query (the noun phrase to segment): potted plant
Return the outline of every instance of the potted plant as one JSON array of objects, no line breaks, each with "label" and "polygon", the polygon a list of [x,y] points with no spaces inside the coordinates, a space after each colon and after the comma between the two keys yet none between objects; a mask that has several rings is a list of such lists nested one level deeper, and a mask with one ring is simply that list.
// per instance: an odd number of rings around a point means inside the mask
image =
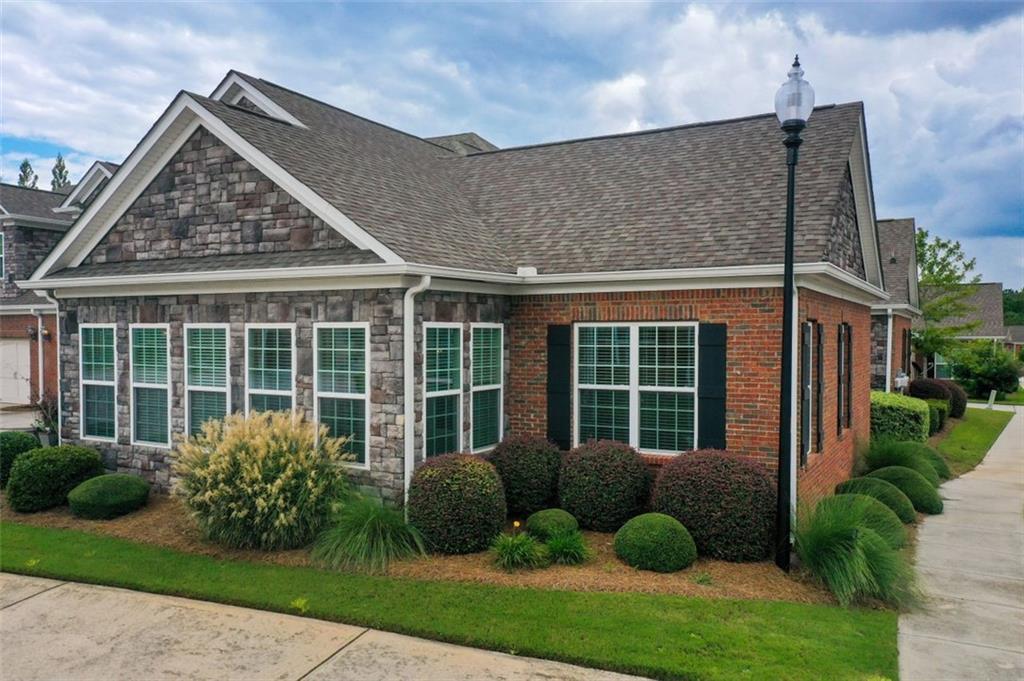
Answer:
[{"label": "potted plant", "polygon": [[37,417],[33,424],[38,437],[43,447],[58,443],[59,437],[59,411],[57,399],[50,395],[46,395],[36,403]]}]

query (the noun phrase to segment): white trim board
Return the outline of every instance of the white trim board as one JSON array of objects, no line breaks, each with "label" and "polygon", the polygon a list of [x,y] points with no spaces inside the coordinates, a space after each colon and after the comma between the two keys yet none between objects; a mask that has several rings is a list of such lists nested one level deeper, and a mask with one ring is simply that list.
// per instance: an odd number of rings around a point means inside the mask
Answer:
[{"label": "white trim board", "polygon": [[100,161],[95,161],[75,187],[66,197],[58,207],[52,210],[56,213],[79,213],[81,209],[73,204],[77,201],[86,199],[104,179],[109,179],[113,174]]},{"label": "white trim board", "polygon": [[[86,441],[94,441],[110,443],[119,443],[119,423],[118,400],[120,373],[120,365],[118,355],[118,329],[116,323],[79,323],[78,328],[78,387],[79,439]],[[82,350],[83,341],[82,330],[87,328],[102,329],[108,329],[112,330],[114,376],[113,381],[102,381],[93,379],[85,380],[83,373],[83,360],[84,354]],[[112,437],[86,435],[85,385],[93,385],[108,386],[113,388],[114,433]]]},{"label": "white trim board", "polygon": [[[364,463],[346,461],[345,465],[353,469],[369,470],[371,439],[371,356],[372,346],[369,322],[314,322],[312,326],[313,376],[313,404],[314,422],[320,425],[320,398],[333,399],[361,400],[364,404]],[[319,384],[319,332],[324,329],[361,329],[364,335],[364,390],[363,394],[353,393],[337,393],[321,391]]]},{"label": "white trim board", "polygon": [[[182,384],[185,394],[185,412],[184,416],[185,426],[185,437],[190,437],[192,432],[191,411],[192,392],[205,392],[223,394],[225,398],[225,416],[230,415],[232,411],[231,391],[232,387],[231,358],[231,323],[183,323],[182,328],[182,344],[184,355]],[[221,388],[205,386],[191,386],[189,382],[189,374],[191,349],[189,343],[189,332],[193,329],[219,329],[224,331],[225,339],[225,386]]]},{"label": "white trim board", "polygon": [[290,391],[262,389],[255,389],[254,394],[281,396],[289,396],[291,401],[291,413],[296,414],[298,409],[297,400],[297,323],[247,323],[243,324],[244,344],[244,356],[242,365],[244,373],[244,390],[243,395],[244,407],[243,412],[247,417],[250,411],[249,360],[250,330],[265,329],[289,329],[291,338]]},{"label": "white trim board", "polygon": [[[148,447],[160,449],[170,449],[172,445],[172,420],[173,386],[171,351],[171,336],[170,323],[130,323],[128,327],[128,358],[129,368],[130,442],[132,446]],[[135,379],[134,342],[134,332],[138,329],[162,329],[164,333],[166,368],[166,384],[136,383]],[[167,390],[167,413],[166,442],[145,441],[137,439],[136,432],[136,388]]]},{"label": "white trim board", "polygon": [[[465,369],[463,333],[464,325],[460,322],[438,322],[422,321],[421,353],[422,359],[421,374],[422,378],[421,401],[422,410],[421,414],[422,426],[421,460],[426,461],[428,457],[427,452],[428,431],[427,408],[428,399],[441,397],[458,396],[457,452],[462,452],[464,447],[465,414],[464,393],[464,387],[466,382]],[[458,388],[440,391],[428,392],[427,387],[427,333],[430,328],[441,329],[457,329],[459,333],[459,384]]]},{"label": "white trim board", "polygon": [[210,99],[221,101],[227,104],[236,105],[242,98],[246,98],[264,114],[268,116],[285,122],[297,127],[307,128],[307,126],[285,109],[265,95],[237,72],[231,71],[227,75],[210,95]]}]

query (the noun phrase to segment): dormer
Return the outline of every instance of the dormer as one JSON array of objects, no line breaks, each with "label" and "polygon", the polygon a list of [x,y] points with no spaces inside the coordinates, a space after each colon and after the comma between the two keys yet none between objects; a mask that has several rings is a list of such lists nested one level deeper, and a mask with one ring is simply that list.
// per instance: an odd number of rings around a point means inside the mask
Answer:
[{"label": "dormer", "polygon": [[297,127],[306,128],[307,126],[263,93],[251,82],[255,79],[231,70],[209,97],[209,98],[234,106],[257,112],[268,117],[283,121]]}]

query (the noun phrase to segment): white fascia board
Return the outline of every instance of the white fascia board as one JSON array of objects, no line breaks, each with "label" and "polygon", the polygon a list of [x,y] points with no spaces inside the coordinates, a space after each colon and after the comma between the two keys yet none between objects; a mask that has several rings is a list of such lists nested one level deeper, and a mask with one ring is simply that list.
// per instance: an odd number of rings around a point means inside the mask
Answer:
[{"label": "white fascia board", "polygon": [[912,305],[904,303],[895,303],[893,304],[876,304],[871,307],[872,312],[886,312],[891,311],[896,314],[909,318],[923,315],[922,311],[916,307]]},{"label": "white fascia board", "polygon": [[45,218],[34,216],[6,213],[0,217],[0,224],[7,226],[19,226],[65,232],[72,225],[72,221],[67,219],[51,218]]},{"label": "white fascia board", "polygon": [[237,73],[232,70],[221,82],[209,97],[211,99],[234,105],[243,97],[249,100],[267,116],[283,121],[300,128],[308,128],[301,121],[256,88]]},{"label": "white fascia board", "polygon": [[882,287],[882,269],[880,247],[878,241],[875,210],[864,115],[862,110],[860,117],[849,160],[854,191],[859,237],[868,281],[877,286]]},{"label": "white fascia board", "polygon": [[71,212],[81,210],[72,204],[79,200],[83,200],[88,197],[100,182],[111,177],[112,173],[98,161],[95,161],[73,190],[62,202],[58,208],[52,209],[56,212]]},{"label": "white fascia board", "polygon": [[21,315],[28,313],[39,312],[56,312],[56,306],[50,303],[44,301],[39,304],[0,306],[0,316]]}]

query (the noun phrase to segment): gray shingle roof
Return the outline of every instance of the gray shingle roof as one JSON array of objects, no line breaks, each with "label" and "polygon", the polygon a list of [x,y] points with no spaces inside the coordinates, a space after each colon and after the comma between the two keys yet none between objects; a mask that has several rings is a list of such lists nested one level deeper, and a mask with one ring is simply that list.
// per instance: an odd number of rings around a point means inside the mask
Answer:
[{"label": "gray shingle roof", "polygon": [[38,295],[33,291],[24,291],[15,296],[0,299],[0,308],[15,306],[25,306],[29,305],[43,307],[50,307],[53,305],[44,298]]},{"label": "gray shingle roof", "polygon": [[59,206],[65,198],[65,194],[38,189],[31,189],[5,183],[0,183],[0,205],[7,214],[14,215],[20,215],[51,220],[59,220],[71,223],[72,219],[65,215],[53,212],[53,208]]},{"label": "gray shingle roof", "polygon": [[[513,273],[518,266],[537,267],[540,273],[603,271],[766,264],[782,262],[786,174],[781,134],[773,114],[460,156],[436,144],[368,120],[259,79],[245,76],[246,80],[308,127],[302,128],[194,94],[196,101],[408,262]],[[798,173],[796,262],[826,261],[830,223],[862,113],[861,103],[817,108],[805,133]]]},{"label": "gray shingle roof", "polygon": [[940,326],[961,326],[976,321],[981,322],[978,326],[964,333],[965,336],[978,337],[1004,337],[1007,329],[1004,325],[1002,283],[981,283],[974,286],[974,293],[963,301],[967,305],[973,310],[960,317],[944,320]]},{"label": "gray shingle roof", "polygon": [[911,264],[916,246],[915,223],[914,218],[878,220],[879,246],[882,263],[885,288],[890,295],[889,304],[910,304],[909,276],[911,276]]},{"label": "gray shingle roof", "polygon": [[1006,327],[1006,332],[1009,340],[1014,343],[1024,343],[1024,325],[1012,325]]}]

